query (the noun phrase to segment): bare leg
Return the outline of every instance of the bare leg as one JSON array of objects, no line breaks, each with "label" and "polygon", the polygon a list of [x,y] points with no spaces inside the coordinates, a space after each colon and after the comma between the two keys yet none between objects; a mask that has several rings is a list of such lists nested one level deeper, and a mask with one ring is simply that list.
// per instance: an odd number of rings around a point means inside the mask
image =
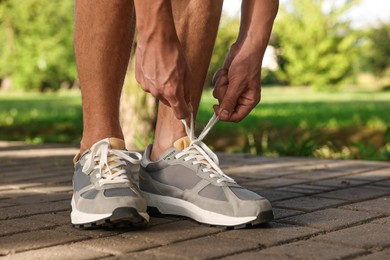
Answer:
[{"label": "bare leg", "polygon": [[[191,102],[194,112],[195,117],[198,109],[201,96],[214,45],[220,19],[223,0],[215,1],[193,0],[189,1],[179,0],[173,0],[172,4],[175,26],[181,43],[185,51],[192,74],[190,77],[186,77],[186,90],[191,98]],[[151,160],[158,160],[161,153],[171,146],[174,141],[186,135],[184,128],[180,120],[177,120],[170,108],[160,102],[154,143],[151,156]]]},{"label": "bare leg", "polygon": [[119,122],[119,108],[120,96],[131,50],[134,32],[133,6],[133,2],[128,0],[107,0],[103,1],[85,0],[76,0],[75,13],[75,38],[74,42],[77,66],[81,85],[83,109],[83,133],[80,150],[82,152],[90,147],[99,140],[109,137],[123,138],[123,134]]}]

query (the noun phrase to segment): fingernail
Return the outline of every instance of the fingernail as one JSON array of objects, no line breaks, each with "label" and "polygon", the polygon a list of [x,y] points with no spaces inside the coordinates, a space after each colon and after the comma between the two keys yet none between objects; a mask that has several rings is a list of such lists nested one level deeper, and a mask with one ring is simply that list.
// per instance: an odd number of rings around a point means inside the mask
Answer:
[{"label": "fingernail", "polygon": [[228,118],[229,116],[229,112],[226,110],[222,110],[222,112],[220,114],[221,117],[224,118]]}]

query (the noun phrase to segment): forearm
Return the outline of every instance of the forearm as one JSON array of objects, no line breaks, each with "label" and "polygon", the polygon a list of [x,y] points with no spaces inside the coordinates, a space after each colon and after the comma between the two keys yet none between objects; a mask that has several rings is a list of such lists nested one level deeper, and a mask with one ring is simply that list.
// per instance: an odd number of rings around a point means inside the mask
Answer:
[{"label": "forearm", "polygon": [[136,0],[134,1],[136,13],[136,24],[137,30],[138,44],[144,45],[149,41],[161,41],[161,43],[172,40],[174,41],[178,40],[174,24],[172,12],[171,1],[169,0]]},{"label": "forearm", "polygon": [[245,49],[251,50],[252,54],[261,57],[263,56],[269,40],[272,29],[273,23],[277,13],[279,4],[279,0],[242,0],[241,17],[241,21],[239,35],[237,40],[237,44],[242,48],[247,48]]}]

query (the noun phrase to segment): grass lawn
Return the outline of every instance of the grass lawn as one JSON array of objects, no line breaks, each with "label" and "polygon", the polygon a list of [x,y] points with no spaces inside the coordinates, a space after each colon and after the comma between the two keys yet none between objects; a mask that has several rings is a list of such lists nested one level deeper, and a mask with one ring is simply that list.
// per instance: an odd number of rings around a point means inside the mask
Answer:
[{"label": "grass lawn", "polygon": [[[352,158],[382,160],[390,160],[390,92],[378,92],[345,90],[333,93],[315,92],[307,88],[264,87],[262,95],[262,101],[248,117],[238,124],[230,123],[218,123],[208,137],[207,142],[216,149],[234,152],[247,152],[268,155],[281,155],[312,156],[336,158]],[[80,96],[77,92],[63,92],[55,94],[17,93],[0,93],[0,140],[21,140],[29,142],[70,142],[75,143],[79,141],[82,128],[82,120]],[[212,106],[215,102],[210,91],[206,91],[199,111],[198,122],[200,126],[206,124],[212,113]]]}]

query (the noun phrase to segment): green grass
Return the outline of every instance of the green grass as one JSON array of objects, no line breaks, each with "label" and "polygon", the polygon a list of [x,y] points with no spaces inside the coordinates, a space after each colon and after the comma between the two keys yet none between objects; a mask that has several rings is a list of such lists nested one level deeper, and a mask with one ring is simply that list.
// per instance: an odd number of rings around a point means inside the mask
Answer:
[{"label": "green grass", "polygon": [[[220,123],[216,126],[208,140],[218,150],[223,149],[234,152],[247,152],[266,155],[281,155],[312,156],[336,158],[348,158],[382,160],[390,160],[390,92],[382,92],[347,90],[336,92],[316,92],[308,88],[292,88],[274,87],[262,89],[262,101],[240,124]],[[205,124],[212,113],[209,109],[215,102],[210,92],[205,92],[199,115],[199,122]]]},{"label": "green grass", "polygon": [[46,94],[19,92],[21,93],[1,93],[0,100],[0,140],[20,140],[32,143],[53,142],[60,142],[79,143],[82,127],[82,117],[80,95],[78,92],[66,92]]},{"label": "green grass", "polygon": [[[252,112],[248,117],[238,124],[221,122],[217,124],[206,141],[216,149],[234,152],[247,152],[266,155],[281,155],[312,156],[336,158],[352,158],[382,160],[390,160],[390,92],[359,91],[347,90],[333,93],[315,92],[308,88],[301,88],[265,87],[262,92],[262,101]],[[45,94],[29,93],[16,93],[0,92],[0,140],[21,140],[34,143],[47,142],[57,142],[78,143],[81,137],[82,125],[81,100],[79,92],[65,92]],[[216,102],[209,91],[205,91],[200,108],[198,119],[198,126],[205,125],[212,114],[212,105]]]}]

